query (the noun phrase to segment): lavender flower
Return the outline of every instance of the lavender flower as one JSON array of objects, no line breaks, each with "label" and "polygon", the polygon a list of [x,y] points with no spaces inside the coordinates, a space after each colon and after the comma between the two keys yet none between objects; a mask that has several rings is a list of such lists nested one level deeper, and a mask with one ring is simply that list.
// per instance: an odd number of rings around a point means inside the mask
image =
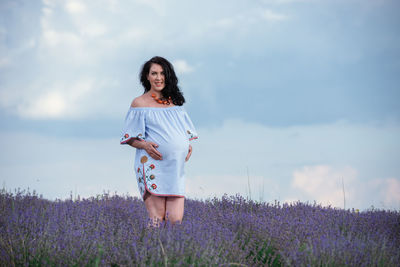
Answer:
[{"label": "lavender flower", "polygon": [[0,195],[0,266],[21,265],[68,266],[72,265],[107,266],[115,265],[132,266],[280,266],[318,266],[322,265],[377,266],[399,266],[400,258],[400,215],[398,211],[380,210],[352,211],[299,202],[294,204],[264,203],[250,201],[238,195],[211,199],[204,201],[187,199],[185,203],[185,216],[181,225],[162,224],[160,228],[147,228],[147,215],[142,200],[133,197],[104,194],[86,199],[49,201],[33,193],[18,190],[12,193],[1,190]]}]

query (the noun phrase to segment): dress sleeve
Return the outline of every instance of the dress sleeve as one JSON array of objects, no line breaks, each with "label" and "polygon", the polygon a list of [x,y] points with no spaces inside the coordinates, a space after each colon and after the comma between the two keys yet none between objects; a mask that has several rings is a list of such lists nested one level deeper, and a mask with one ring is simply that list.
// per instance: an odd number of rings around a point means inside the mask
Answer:
[{"label": "dress sleeve", "polygon": [[194,126],[189,116],[185,110],[184,115],[184,123],[186,134],[189,140],[190,141],[198,139],[198,135]]},{"label": "dress sleeve", "polygon": [[145,115],[143,110],[135,110],[134,108],[130,108],[127,114],[125,119],[125,123],[120,142],[120,144],[127,144],[130,140],[134,138],[135,139],[144,140],[145,138]]}]

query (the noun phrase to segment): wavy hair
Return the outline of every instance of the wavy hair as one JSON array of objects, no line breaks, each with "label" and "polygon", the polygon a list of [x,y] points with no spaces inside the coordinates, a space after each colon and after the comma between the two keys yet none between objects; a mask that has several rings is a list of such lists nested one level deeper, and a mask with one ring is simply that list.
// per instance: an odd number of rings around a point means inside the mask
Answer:
[{"label": "wavy hair", "polygon": [[145,93],[151,89],[151,85],[147,78],[152,64],[158,64],[162,66],[164,72],[165,80],[165,86],[161,92],[163,97],[167,99],[171,97],[173,104],[178,106],[182,106],[185,101],[183,94],[180,90],[178,86],[178,79],[175,73],[173,66],[169,61],[162,57],[155,56],[143,64],[142,69],[140,73],[140,81],[144,88]]}]

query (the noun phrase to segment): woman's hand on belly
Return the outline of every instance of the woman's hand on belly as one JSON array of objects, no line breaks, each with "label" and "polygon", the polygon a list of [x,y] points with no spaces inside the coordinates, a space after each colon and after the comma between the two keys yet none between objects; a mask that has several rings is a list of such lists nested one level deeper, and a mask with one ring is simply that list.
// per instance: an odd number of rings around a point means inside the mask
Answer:
[{"label": "woman's hand on belly", "polygon": [[144,145],[143,143],[143,148],[148,154],[150,156],[154,159],[157,160],[162,160],[162,154],[155,148],[158,148],[158,145],[156,143],[145,141]]},{"label": "woman's hand on belly", "polygon": [[128,143],[128,144],[137,149],[144,149],[153,159],[158,160],[162,160],[162,154],[155,148],[158,148],[158,145],[156,143],[138,139],[130,139],[133,140]]}]

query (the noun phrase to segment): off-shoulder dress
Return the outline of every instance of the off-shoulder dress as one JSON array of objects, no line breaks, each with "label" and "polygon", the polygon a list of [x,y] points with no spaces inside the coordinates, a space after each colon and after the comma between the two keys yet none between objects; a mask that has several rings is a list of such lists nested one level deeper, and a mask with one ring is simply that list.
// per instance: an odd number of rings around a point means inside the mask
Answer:
[{"label": "off-shoulder dress", "polygon": [[188,153],[189,146],[189,142],[198,138],[196,131],[191,120],[183,106],[174,106],[165,108],[147,107],[130,107],[125,118],[125,124],[121,139],[120,144],[126,144],[133,138],[153,142],[159,145],[157,149],[162,155],[162,160],[155,160],[149,156],[144,149],[136,149],[134,168],[140,193],[143,200],[146,190],[151,194],[159,196],[172,196],[185,197],[184,170],[185,159]]}]

